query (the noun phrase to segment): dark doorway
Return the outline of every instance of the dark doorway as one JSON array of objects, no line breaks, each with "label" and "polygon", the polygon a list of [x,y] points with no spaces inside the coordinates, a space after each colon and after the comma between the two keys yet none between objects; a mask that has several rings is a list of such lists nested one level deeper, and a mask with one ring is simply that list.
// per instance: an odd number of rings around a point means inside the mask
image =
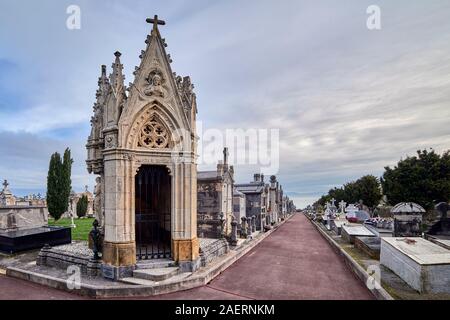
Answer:
[{"label": "dark doorway", "polygon": [[135,178],[135,198],[136,232],[136,244],[137,258],[141,260],[150,259],[167,258],[171,258],[171,180],[167,168],[163,166],[146,165],[141,167]]}]

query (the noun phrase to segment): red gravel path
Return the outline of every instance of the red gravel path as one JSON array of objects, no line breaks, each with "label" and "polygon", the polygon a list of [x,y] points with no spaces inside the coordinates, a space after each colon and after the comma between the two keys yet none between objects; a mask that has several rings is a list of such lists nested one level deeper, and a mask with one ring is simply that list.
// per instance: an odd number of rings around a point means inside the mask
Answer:
[{"label": "red gravel path", "polygon": [[159,297],[165,299],[322,299],[373,299],[372,295],[362,282],[355,277],[338,255],[334,252],[326,241],[302,214],[297,214],[276,231],[211,282],[206,288],[194,289],[188,291],[171,294]]}]

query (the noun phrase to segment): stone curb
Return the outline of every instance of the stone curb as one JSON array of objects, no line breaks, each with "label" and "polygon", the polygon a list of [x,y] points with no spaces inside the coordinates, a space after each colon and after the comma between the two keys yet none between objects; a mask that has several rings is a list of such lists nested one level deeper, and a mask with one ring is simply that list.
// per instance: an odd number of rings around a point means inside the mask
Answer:
[{"label": "stone curb", "polygon": [[175,281],[153,286],[137,285],[125,285],[119,288],[115,288],[104,286],[97,286],[86,284],[82,284],[80,289],[71,290],[67,286],[66,280],[14,267],[8,267],[6,270],[6,275],[12,277],[28,281],[71,293],[98,299],[107,298],[134,297],[153,296],[187,290],[206,285],[221,273],[249,252],[291,218],[295,215],[292,215],[281,222],[270,230],[264,233],[260,233],[255,239],[245,244],[239,249],[230,251],[229,253],[214,265],[214,260],[210,265],[210,267],[186,279]]},{"label": "stone curb", "polygon": [[[319,232],[327,241],[334,251],[340,255],[343,259],[346,264],[355,275],[366,285],[367,280],[370,276],[364,268],[355,261],[345,250],[340,247],[338,243],[333,239],[323,230],[320,227],[317,223],[305,216]],[[395,300],[384,288],[376,289],[377,288],[371,289],[367,288],[374,296],[378,300]]]}]

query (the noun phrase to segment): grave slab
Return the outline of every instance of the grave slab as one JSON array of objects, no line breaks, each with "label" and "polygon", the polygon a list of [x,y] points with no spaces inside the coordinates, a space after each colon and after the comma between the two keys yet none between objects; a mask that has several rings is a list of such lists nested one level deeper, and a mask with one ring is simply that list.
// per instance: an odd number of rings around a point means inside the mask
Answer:
[{"label": "grave slab", "polygon": [[366,228],[376,235],[378,237],[392,237],[393,235],[393,230],[389,229],[378,228],[370,225],[367,225]]},{"label": "grave slab", "polygon": [[355,247],[365,253],[370,257],[377,260],[380,258],[380,253],[381,241],[380,237],[356,237],[355,240]]},{"label": "grave slab", "polygon": [[390,269],[395,273],[414,289],[421,293],[450,293],[450,250],[441,247],[429,241],[419,237],[405,238],[394,237],[392,238],[381,238],[381,244],[380,263]]},{"label": "grave slab", "polygon": [[342,228],[341,234],[343,239],[352,244],[354,244],[355,238],[359,236],[364,237],[375,237],[375,235],[369,230],[364,226],[359,225],[353,226],[343,225]]},{"label": "grave slab", "polygon": [[449,238],[445,238],[435,237],[428,236],[427,240],[428,240],[446,249],[450,250],[450,240]]}]

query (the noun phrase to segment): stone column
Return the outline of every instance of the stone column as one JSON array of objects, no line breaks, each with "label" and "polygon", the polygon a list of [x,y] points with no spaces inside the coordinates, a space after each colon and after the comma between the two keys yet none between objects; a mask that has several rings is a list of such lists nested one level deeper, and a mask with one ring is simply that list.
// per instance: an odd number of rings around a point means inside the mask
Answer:
[{"label": "stone column", "polygon": [[135,233],[134,226],[134,208],[132,204],[134,193],[134,169],[130,160],[122,154],[113,151],[109,151],[104,154],[105,159],[104,166],[104,201],[105,218],[103,252],[103,262],[102,269],[104,277],[116,280],[123,277],[130,276],[136,263]]},{"label": "stone column", "polygon": [[230,242],[232,246],[236,246],[237,244],[237,228],[238,224],[234,217],[231,223],[231,240]]},{"label": "stone column", "polygon": [[252,217],[252,231],[253,233],[256,232],[256,217],[254,214]]},{"label": "stone column", "polygon": [[200,264],[199,251],[199,242],[197,236],[197,170],[193,154],[185,153],[180,159],[176,159],[174,169],[172,173],[172,223],[172,248],[174,261],[178,262],[181,270],[185,272],[192,272],[199,268]]}]

